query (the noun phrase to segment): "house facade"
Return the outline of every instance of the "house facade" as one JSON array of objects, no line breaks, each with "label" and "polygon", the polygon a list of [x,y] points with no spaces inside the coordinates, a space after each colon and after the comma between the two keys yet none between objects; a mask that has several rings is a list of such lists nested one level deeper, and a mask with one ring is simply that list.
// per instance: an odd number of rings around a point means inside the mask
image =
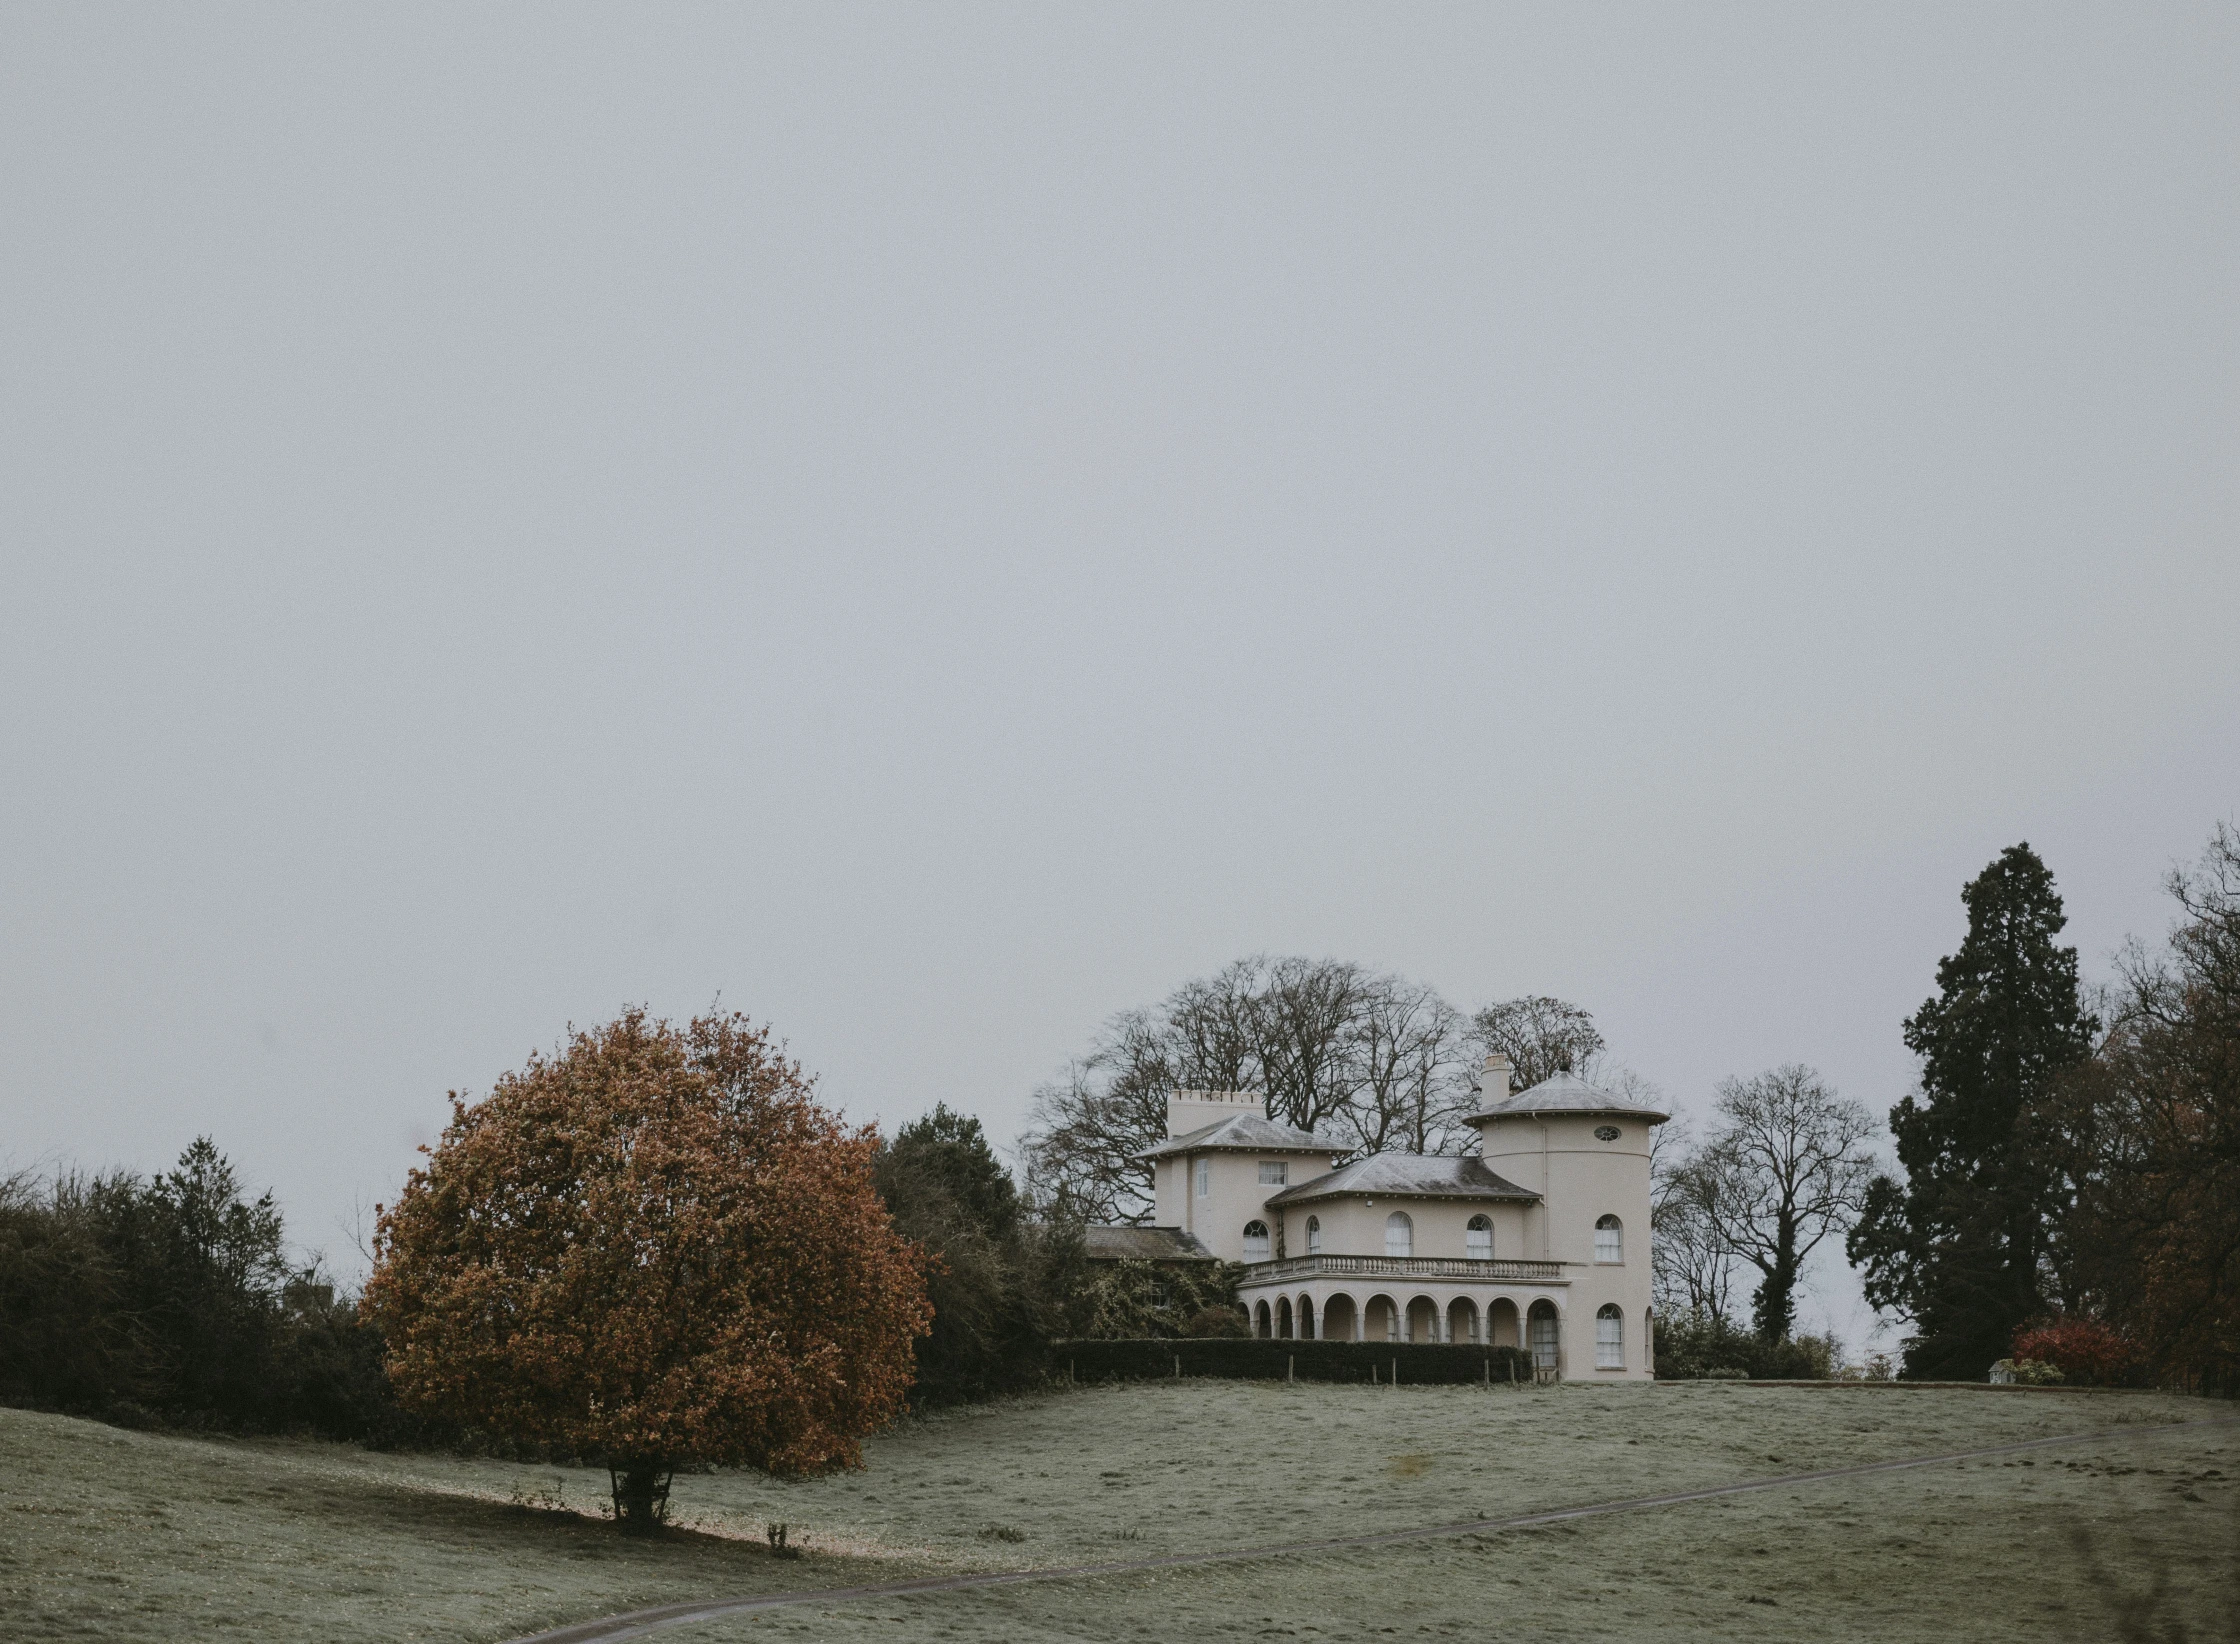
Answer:
[{"label": "house facade", "polygon": [[1279,1338],[1478,1343],[1528,1347],[1540,1371],[1583,1381],[1651,1378],[1650,1133],[1670,1116],[1565,1074],[1512,1094],[1508,1061],[1492,1056],[1485,1065],[1479,1109],[1465,1120],[1479,1134],[1479,1153],[1462,1157],[1380,1153],[1336,1167],[1339,1151],[1328,1139],[1272,1121],[1253,1092],[1182,1092],[1169,1098],[1167,1139],[1138,1155],[1153,1164],[1158,1230],[1242,1268],[1239,1292],[1257,1335]]}]

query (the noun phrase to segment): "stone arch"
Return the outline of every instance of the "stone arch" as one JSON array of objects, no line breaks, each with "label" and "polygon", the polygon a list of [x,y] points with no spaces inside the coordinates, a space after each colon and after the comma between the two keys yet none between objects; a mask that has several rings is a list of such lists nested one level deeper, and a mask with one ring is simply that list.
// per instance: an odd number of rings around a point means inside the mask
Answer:
[{"label": "stone arch", "polygon": [[1380,1293],[1371,1296],[1363,1307],[1362,1340],[1378,1342],[1390,1342],[1400,1340],[1401,1318],[1399,1308],[1391,1296]]},{"label": "stone arch", "polygon": [[1275,1317],[1275,1335],[1280,1339],[1293,1339],[1293,1317],[1291,1301],[1288,1296],[1277,1298],[1274,1309]]},{"label": "stone arch", "polygon": [[1323,1339],[1344,1341],[1359,1339],[1361,1334],[1360,1310],[1351,1296],[1343,1292],[1331,1296],[1324,1302],[1321,1321],[1321,1335]]},{"label": "stone arch", "polygon": [[1258,1337],[1265,1339],[1270,1338],[1273,1334],[1271,1309],[1268,1302],[1263,1299],[1257,1303],[1254,1315],[1255,1332]]},{"label": "stone arch", "polygon": [[1533,1302],[1526,1315],[1527,1337],[1536,1374],[1560,1375],[1562,1370],[1562,1349],[1560,1316],[1554,1302],[1543,1298]]},{"label": "stone arch", "polygon": [[1407,1303],[1404,1319],[1404,1339],[1410,1342],[1436,1342],[1440,1340],[1440,1311],[1436,1302],[1431,1296],[1418,1294]]},{"label": "stone arch", "polygon": [[1479,1309],[1472,1298],[1466,1296],[1453,1299],[1447,1310],[1447,1339],[1454,1342],[1479,1343],[1481,1339]]},{"label": "stone arch", "polygon": [[1315,1308],[1311,1294],[1302,1293],[1298,1299],[1296,1316],[1299,1339],[1308,1340],[1317,1339]]},{"label": "stone arch", "polygon": [[1519,1347],[1523,1345],[1520,1314],[1516,1302],[1508,1297],[1498,1297],[1489,1305],[1487,1323],[1489,1345]]}]

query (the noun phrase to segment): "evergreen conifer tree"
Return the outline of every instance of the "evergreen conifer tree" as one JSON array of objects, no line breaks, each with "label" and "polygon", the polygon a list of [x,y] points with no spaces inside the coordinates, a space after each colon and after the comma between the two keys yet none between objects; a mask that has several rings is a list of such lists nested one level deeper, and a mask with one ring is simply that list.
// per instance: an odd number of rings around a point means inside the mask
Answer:
[{"label": "evergreen conifer tree", "polygon": [[1937,969],[1939,992],[1904,1023],[1905,1042],[1921,1059],[1920,1099],[1908,1095],[1890,1113],[1905,1183],[1881,1176],[1869,1188],[1864,1214],[1847,1241],[1852,1262],[1864,1269],[1865,1293],[1875,1306],[1900,1310],[1914,1322],[1905,1373],[1925,1379],[1973,1379],[2006,1353],[2016,1327],[2045,1310],[2045,1268],[2066,1189],[2059,1148],[2044,1130],[2057,1078],[2087,1056],[2097,1024],[2079,1005],[2077,950],[2055,944],[2066,918],[2051,873],[2026,843],[2008,848],[1962,891],[1970,922],[1967,938]]}]

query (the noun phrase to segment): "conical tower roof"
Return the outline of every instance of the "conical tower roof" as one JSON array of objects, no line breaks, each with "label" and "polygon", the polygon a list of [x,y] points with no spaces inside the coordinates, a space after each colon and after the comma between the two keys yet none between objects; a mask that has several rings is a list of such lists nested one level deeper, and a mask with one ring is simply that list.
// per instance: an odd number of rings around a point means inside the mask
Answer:
[{"label": "conical tower roof", "polygon": [[1501,1118],[1547,1113],[1610,1114],[1646,1118],[1653,1124],[1669,1120],[1670,1114],[1660,1108],[1621,1096],[1596,1086],[1567,1069],[1524,1091],[1493,1101],[1467,1116],[1466,1122],[1475,1123]]}]

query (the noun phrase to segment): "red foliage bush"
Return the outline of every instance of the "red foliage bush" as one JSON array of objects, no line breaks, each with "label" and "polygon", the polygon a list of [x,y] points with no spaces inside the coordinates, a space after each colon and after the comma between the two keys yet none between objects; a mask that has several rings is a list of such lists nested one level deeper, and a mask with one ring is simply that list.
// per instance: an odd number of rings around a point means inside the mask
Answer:
[{"label": "red foliage bush", "polygon": [[2013,1344],[2013,1358],[2048,1362],[2059,1368],[2068,1384],[2115,1385],[2125,1380],[2137,1357],[2133,1347],[2120,1333],[2100,1321],[2087,1318],[2054,1318],[2027,1325],[2017,1332]]}]

